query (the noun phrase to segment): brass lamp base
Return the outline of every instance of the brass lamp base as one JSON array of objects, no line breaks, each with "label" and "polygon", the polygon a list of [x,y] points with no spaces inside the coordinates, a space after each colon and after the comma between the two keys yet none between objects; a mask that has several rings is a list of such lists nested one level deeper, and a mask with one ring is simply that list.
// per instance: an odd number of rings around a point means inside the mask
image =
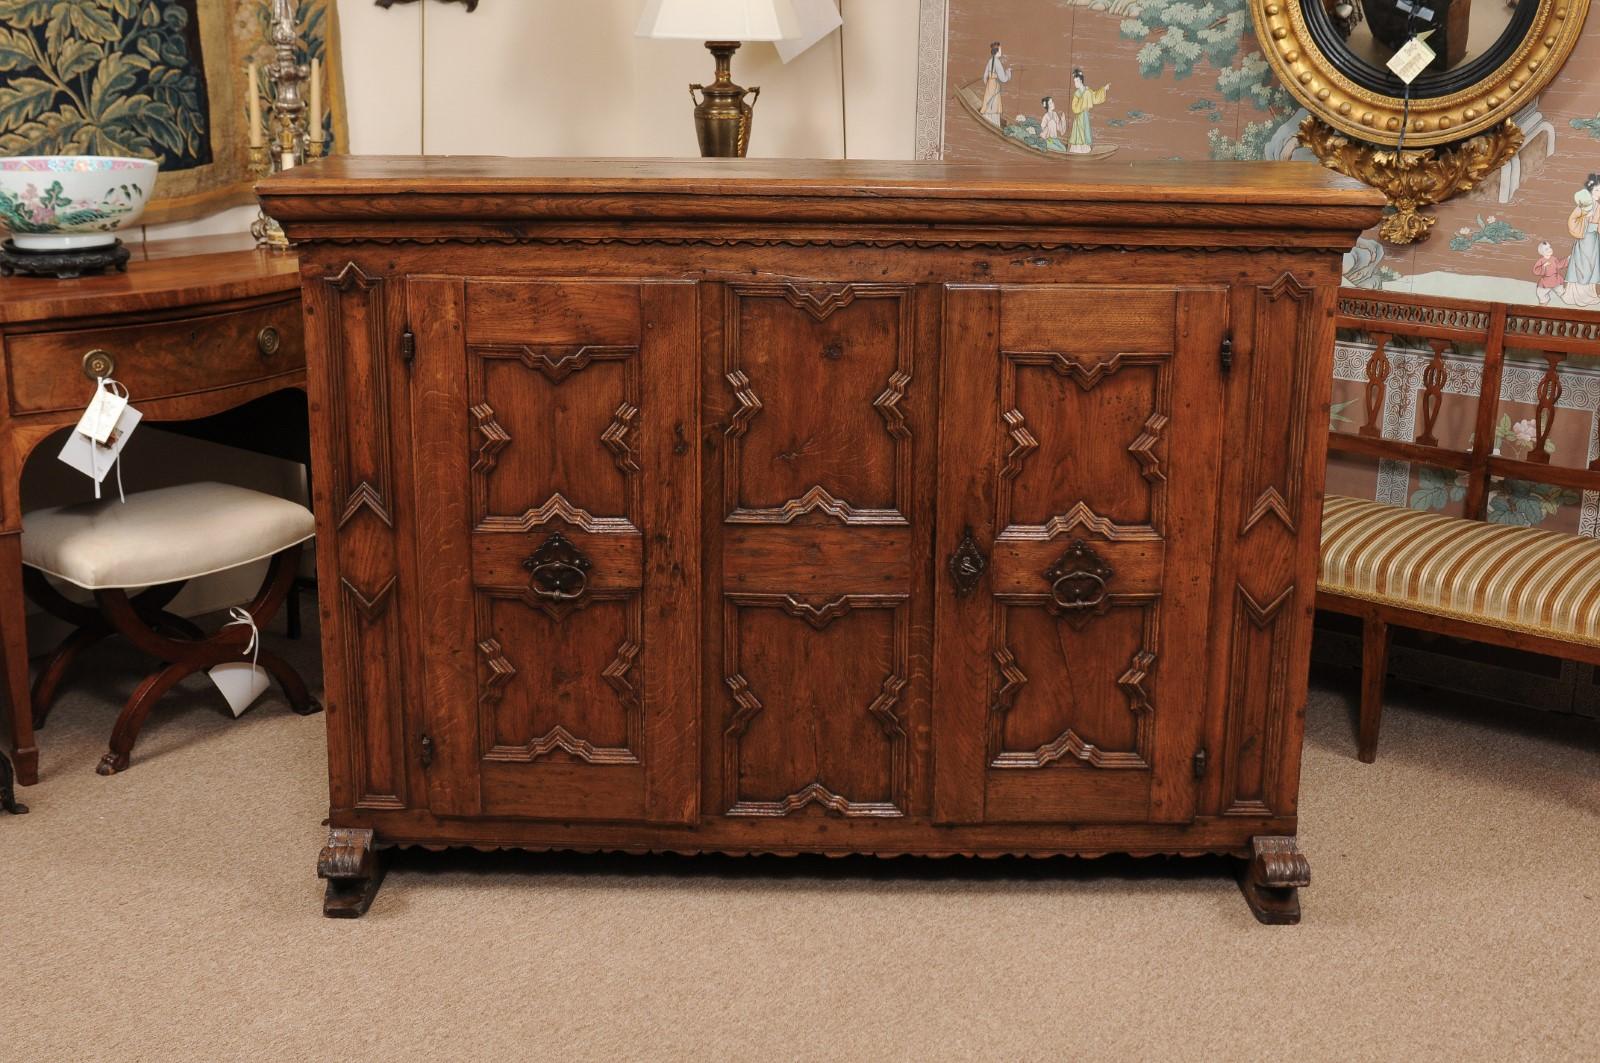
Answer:
[{"label": "brass lamp base", "polygon": [[740,46],[739,42],[707,41],[706,46],[716,60],[715,81],[710,85],[689,85],[690,97],[696,101],[694,112],[697,133],[703,157],[744,157],[747,153],[755,99],[759,97],[760,87],[746,89],[733,83],[731,79],[731,57]]}]

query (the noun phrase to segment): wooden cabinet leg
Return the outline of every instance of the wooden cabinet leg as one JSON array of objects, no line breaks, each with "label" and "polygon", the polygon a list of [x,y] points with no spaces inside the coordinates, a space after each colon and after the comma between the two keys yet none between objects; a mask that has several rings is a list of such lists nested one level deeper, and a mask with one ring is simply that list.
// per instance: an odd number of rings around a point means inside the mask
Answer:
[{"label": "wooden cabinet leg", "polygon": [[1301,913],[1297,890],[1310,884],[1309,862],[1299,848],[1296,838],[1287,836],[1257,836],[1251,840],[1253,854],[1240,870],[1239,884],[1247,902],[1258,921],[1270,925],[1293,925],[1300,921]]},{"label": "wooden cabinet leg", "polygon": [[1359,715],[1358,756],[1363,763],[1374,763],[1376,755],[1382,712],[1391,633],[1388,622],[1376,617],[1368,617],[1363,620],[1363,658]]},{"label": "wooden cabinet leg", "polygon": [[14,815],[26,814],[29,810],[27,806],[16,801],[14,789],[14,773],[11,763],[4,754],[0,752],[0,810]]},{"label": "wooden cabinet leg", "polygon": [[16,782],[25,786],[37,783],[39,754],[34,734],[31,694],[29,688],[25,605],[21,559],[21,535],[19,530],[0,533],[0,662],[4,671],[4,688],[0,692],[0,717],[6,725],[6,736],[13,750]]},{"label": "wooden cabinet leg", "polygon": [[317,875],[327,881],[324,908],[324,915],[331,918],[356,918],[364,915],[369,908],[382,882],[386,869],[384,858],[374,847],[374,833],[371,829],[331,828],[327,843],[319,855]]}]

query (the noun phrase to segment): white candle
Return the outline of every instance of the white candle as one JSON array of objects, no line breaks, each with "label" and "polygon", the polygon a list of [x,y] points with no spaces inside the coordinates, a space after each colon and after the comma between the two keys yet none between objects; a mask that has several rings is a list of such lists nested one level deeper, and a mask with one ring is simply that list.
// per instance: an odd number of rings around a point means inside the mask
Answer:
[{"label": "white candle", "polygon": [[253,60],[247,67],[247,93],[249,120],[249,142],[251,147],[258,148],[265,146],[265,141],[258,83],[258,65]]},{"label": "white candle", "polygon": [[321,72],[320,60],[314,57],[311,62],[310,87],[309,140],[316,143],[322,143],[324,139],[323,122]]}]

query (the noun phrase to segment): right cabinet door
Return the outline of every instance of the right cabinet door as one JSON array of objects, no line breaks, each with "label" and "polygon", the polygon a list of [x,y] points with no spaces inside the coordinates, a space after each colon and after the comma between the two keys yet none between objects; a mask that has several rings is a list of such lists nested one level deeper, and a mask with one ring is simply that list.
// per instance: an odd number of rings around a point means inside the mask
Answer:
[{"label": "right cabinet door", "polygon": [[1222,345],[1227,332],[1228,298],[1224,286],[947,286],[944,298],[934,710],[934,814],[945,823],[1185,821],[1194,817],[1198,790],[1196,756],[1204,739],[1210,606],[1223,420]]}]

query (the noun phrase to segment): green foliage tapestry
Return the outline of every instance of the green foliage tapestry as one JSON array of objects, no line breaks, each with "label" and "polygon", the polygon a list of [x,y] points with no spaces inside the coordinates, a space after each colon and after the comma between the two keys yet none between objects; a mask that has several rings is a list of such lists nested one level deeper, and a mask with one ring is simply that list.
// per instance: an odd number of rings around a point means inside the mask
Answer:
[{"label": "green foliage tapestry", "polygon": [[[158,160],[161,174],[144,221],[154,223],[201,216],[251,199],[248,151],[246,64],[255,59],[264,67],[274,56],[267,39],[272,0],[0,0],[0,155],[49,154],[129,155]],[[347,138],[340,70],[336,0],[302,0],[296,5],[306,64],[316,56],[326,69],[327,133],[331,150],[341,150]],[[260,91],[270,91],[263,75]]]}]

